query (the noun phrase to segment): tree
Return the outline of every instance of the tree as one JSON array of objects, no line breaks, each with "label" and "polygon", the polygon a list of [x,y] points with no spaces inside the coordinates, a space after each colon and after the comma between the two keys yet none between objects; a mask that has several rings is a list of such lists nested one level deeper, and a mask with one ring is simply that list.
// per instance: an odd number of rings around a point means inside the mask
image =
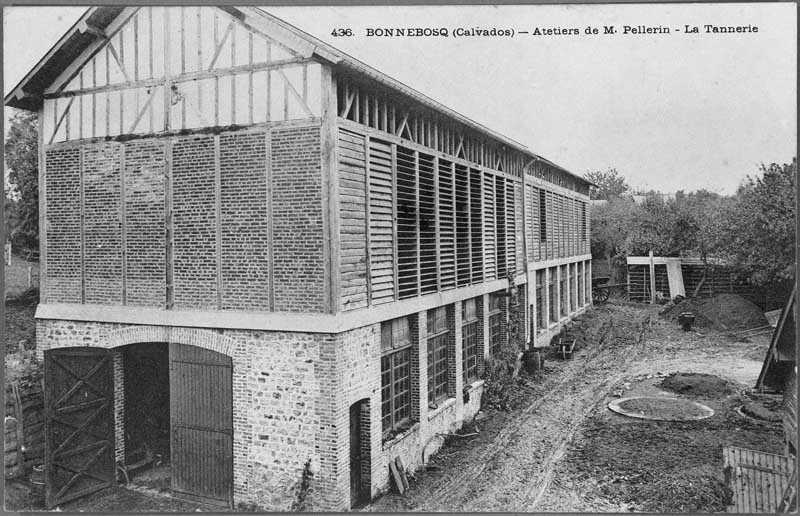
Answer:
[{"label": "tree", "polygon": [[731,265],[738,267],[749,273],[752,282],[761,285],[793,279],[795,270],[795,232],[797,161],[795,156],[790,164],[781,164],[760,165],[761,177],[748,177],[745,183],[740,185],[734,200],[721,218],[717,248],[718,252],[726,258]]},{"label": "tree", "polygon": [[[7,235],[15,246],[38,249],[38,159],[37,114],[25,111],[17,111],[11,118],[5,145],[5,161],[9,171],[9,181],[14,191],[14,199],[11,208],[13,216],[7,223]],[[6,213],[8,216],[10,191],[6,191]]]},{"label": "tree", "polygon": [[611,198],[619,196],[630,191],[630,187],[623,176],[619,174],[615,168],[609,168],[607,172],[597,171],[591,171],[584,174],[584,178],[598,185],[590,189],[590,199],[595,199],[610,200]]},{"label": "tree", "polygon": [[603,258],[607,261],[609,269],[614,277],[613,281],[617,281],[619,275],[616,271],[624,267],[625,263],[624,243],[631,228],[635,227],[642,214],[641,209],[630,197],[613,197],[605,203],[591,205],[591,239],[590,243],[592,256],[596,258]]}]

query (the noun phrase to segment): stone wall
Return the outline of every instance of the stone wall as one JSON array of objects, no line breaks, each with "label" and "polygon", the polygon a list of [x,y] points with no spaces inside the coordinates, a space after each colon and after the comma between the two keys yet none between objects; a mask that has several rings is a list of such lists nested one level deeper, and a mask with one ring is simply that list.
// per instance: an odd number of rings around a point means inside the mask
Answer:
[{"label": "stone wall", "polygon": [[198,346],[229,355],[233,360],[234,504],[251,504],[268,510],[289,511],[296,504],[301,493],[301,483],[307,464],[314,477],[306,494],[306,507],[312,510],[340,510],[346,508],[343,493],[336,491],[340,473],[347,477],[347,468],[341,470],[335,437],[337,432],[336,408],[336,339],[329,335],[232,330],[214,331],[203,329],[37,320],[37,354],[41,360],[46,350],[60,347],[83,346],[114,348],[116,457],[124,456],[123,428],[124,404],[121,346],[143,342],[176,342]]}]

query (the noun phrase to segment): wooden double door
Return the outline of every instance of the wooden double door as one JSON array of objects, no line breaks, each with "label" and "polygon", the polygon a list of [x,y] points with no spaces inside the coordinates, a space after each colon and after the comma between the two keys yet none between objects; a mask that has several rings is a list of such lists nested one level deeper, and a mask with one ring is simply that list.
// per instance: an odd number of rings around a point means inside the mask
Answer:
[{"label": "wooden double door", "polygon": [[[46,505],[50,508],[115,484],[114,377],[112,352],[102,348],[56,348],[45,352],[45,485]],[[171,475],[171,487],[176,496],[221,506],[232,506],[233,464],[232,362],[229,356],[194,346],[171,343],[169,347],[169,400]]]}]

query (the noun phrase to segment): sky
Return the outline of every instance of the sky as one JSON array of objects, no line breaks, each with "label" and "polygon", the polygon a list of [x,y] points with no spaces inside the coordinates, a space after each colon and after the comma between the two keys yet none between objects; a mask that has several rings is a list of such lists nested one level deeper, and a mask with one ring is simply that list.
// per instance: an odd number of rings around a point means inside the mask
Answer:
[{"label": "sky", "polygon": [[[759,163],[790,162],[797,151],[797,40],[796,3],[716,4],[474,6],[264,7],[269,12],[476,121],[529,147],[533,151],[580,175],[588,171],[616,168],[633,187],[671,192],[704,189],[730,195],[747,175],[757,174]],[[84,11],[82,7],[5,7],[4,12],[4,94],[8,93]],[[403,28],[447,28],[449,37],[368,37],[368,29]],[[456,29],[513,29],[514,36],[452,37]],[[757,27],[759,32],[709,33],[705,25]],[[579,35],[533,35],[536,29],[577,28]],[[651,33],[624,34],[624,25],[652,27]],[[353,36],[332,36],[332,30],[350,28]],[[605,26],[615,26],[616,34],[603,34]],[[699,33],[685,33],[687,27],[698,27]],[[597,28],[600,34],[586,34],[586,28]]]}]

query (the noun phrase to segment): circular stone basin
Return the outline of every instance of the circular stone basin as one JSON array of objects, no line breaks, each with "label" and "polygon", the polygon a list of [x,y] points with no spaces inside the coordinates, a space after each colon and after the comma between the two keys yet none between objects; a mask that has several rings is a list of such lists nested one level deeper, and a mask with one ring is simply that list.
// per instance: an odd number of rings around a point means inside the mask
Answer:
[{"label": "circular stone basin", "polygon": [[644,419],[666,421],[691,421],[704,419],[712,416],[715,412],[709,407],[699,403],[685,399],[669,397],[629,397],[616,400],[608,404],[609,409],[615,412],[626,416]]}]

